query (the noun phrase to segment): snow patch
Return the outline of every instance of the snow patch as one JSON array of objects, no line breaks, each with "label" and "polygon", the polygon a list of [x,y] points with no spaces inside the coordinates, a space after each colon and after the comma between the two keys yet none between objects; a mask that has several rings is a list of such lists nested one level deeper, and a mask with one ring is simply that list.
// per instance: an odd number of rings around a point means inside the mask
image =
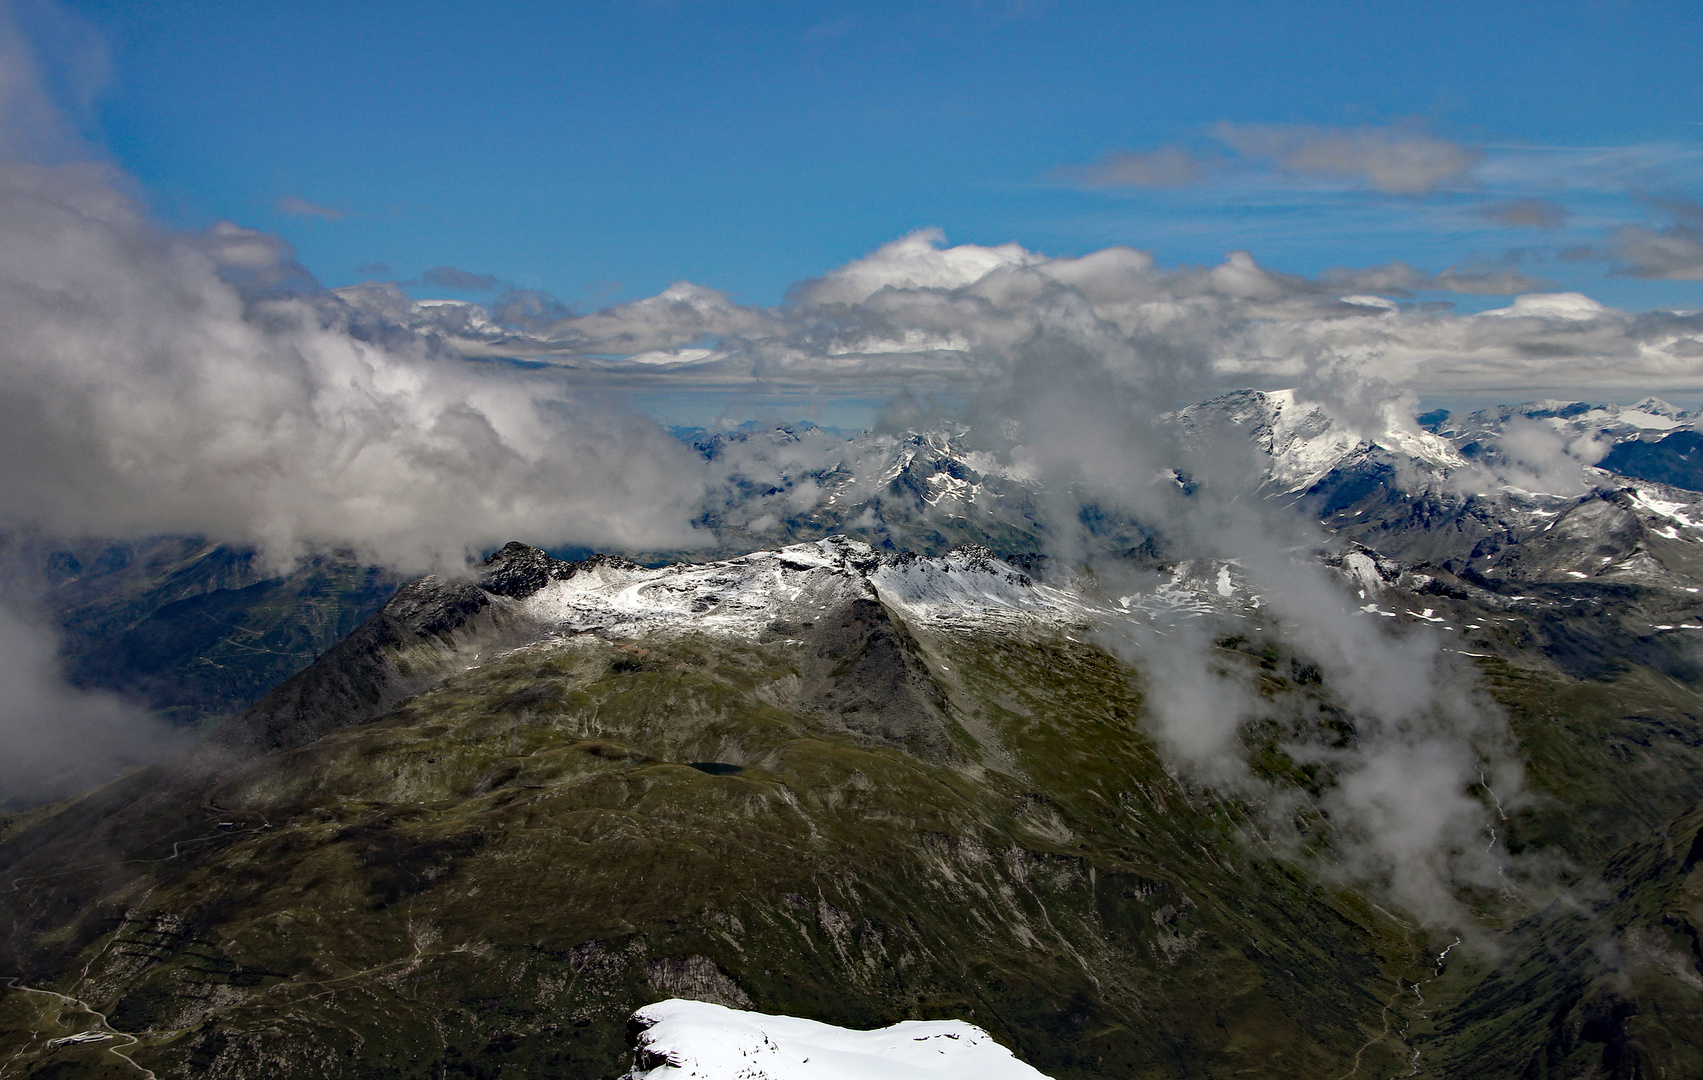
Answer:
[{"label": "snow patch", "polygon": [[1043,1073],[1020,1061],[982,1029],[962,1021],[908,1021],[872,1031],[857,1031],[810,1020],[742,1011],[704,1002],[672,999],[644,1007],[633,1014],[633,1023],[646,1027],[638,1036],[637,1062],[628,1076],[629,1080],[1047,1080]]},{"label": "snow patch", "polygon": [[882,561],[868,576],[883,601],[907,617],[934,623],[984,623],[1006,621],[1014,617],[1067,625],[1087,620],[1091,609],[1079,594],[1037,583],[1007,564],[970,548],[937,559],[900,556]]},{"label": "snow patch", "polygon": [[1633,488],[1629,496],[1636,505],[1652,514],[1669,519],[1689,528],[1699,528],[1698,524],[1689,517],[1687,512],[1697,512],[1697,507],[1662,499],[1641,488]]}]

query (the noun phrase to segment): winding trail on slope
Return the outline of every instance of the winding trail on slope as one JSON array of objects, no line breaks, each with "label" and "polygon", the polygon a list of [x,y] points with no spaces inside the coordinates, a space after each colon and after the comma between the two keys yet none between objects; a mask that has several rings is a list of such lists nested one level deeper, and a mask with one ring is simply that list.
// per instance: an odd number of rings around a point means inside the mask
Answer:
[{"label": "winding trail on slope", "polygon": [[[150,1080],[159,1080],[155,1073],[136,1062],[129,1055],[120,1052],[141,1044],[141,1039],[136,1035],[116,1029],[109,1024],[107,1016],[81,1000],[58,992],[24,985],[14,977],[5,977],[4,982],[9,989],[52,997],[63,1004],[72,1005],[96,1018],[98,1030],[105,1034],[129,1041],[104,1047],[104,1051],[120,1059]],[[31,1044],[27,1043],[13,1057],[14,1062]],[[34,1037],[40,1038],[39,1030]]]},{"label": "winding trail on slope", "polygon": [[11,892],[18,892],[23,882],[48,880],[87,870],[110,866],[138,865],[169,862],[181,856],[183,846],[220,838],[243,835],[267,830],[273,827],[263,814],[255,811],[235,811],[226,809],[209,800],[202,804],[202,808],[219,813],[248,814],[259,817],[262,823],[251,828],[222,830],[203,836],[174,841],[170,855],[154,859],[106,860],[84,864],[48,874],[28,875],[10,880]]},{"label": "winding trail on slope", "polygon": [[1364,1051],[1393,1035],[1403,1049],[1411,1051],[1409,1071],[1391,1080],[1418,1075],[1421,1049],[1408,1042],[1405,1034],[1412,1025],[1414,1017],[1410,1014],[1399,1033],[1390,1031],[1390,1012],[1411,988],[1416,997],[1418,1006],[1426,1005],[1421,989],[1441,977],[1445,960],[1449,953],[1463,941],[1457,935],[1455,940],[1436,956],[1432,977],[1413,983],[1406,987],[1400,985],[1403,980],[1397,976],[1398,990],[1385,1004],[1381,1012],[1383,1027],[1357,1049],[1352,1066],[1333,1080],[1351,1080],[1359,1073]]},{"label": "winding trail on slope", "polygon": [[[261,819],[261,824],[247,829],[223,830],[204,836],[174,841],[170,855],[157,859],[111,860],[82,865],[50,874],[32,875],[11,879],[11,892],[19,892],[23,882],[46,880],[104,866],[138,865],[169,862],[182,856],[182,846],[219,838],[259,832],[273,828],[266,815],[250,811],[232,811],[218,805],[210,799],[202,804],[203,808],[219,813],[253,813]],[[156,1074],[119,1051],[130,1049],[141,1044],[140,1036],[111,1027],[107,1016],[80,999],[55,991],[24,985],[17,976],[0,977],[8,989],[52,997],[64,1004],[72,1005],[96,1018],[101,1032],[127,1041],[102,1048],[123,1060],[150,1080],[158,1080]],[[119,931],[114,931],[101,951],[86,964],[72,988],[84,981],[91,965],[112,943]],[[8,1063],[15,1062],[42,1034],[38,1030],[13,1056]],[[142,899],[153,892],[151,887]]]}]

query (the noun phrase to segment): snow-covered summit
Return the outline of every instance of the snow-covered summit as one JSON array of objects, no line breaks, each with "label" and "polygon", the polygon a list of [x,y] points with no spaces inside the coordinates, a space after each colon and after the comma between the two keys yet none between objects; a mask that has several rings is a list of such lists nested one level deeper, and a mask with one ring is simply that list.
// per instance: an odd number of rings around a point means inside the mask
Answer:
[{"label": "snow-covered summit", "polygon": [[1450,416],[1436,426],[1439,434],[1462,446],[1475,442],[1493,442],[1501,439],[1511,427],[1546,427],[1569,441],[1588,439],[1607,444],[1635,439],[1658,438],[1674,430],[1694,426],[1703,420],[1703,411],[1684,411],[1660,398],[1648,397],[1634,404],[1625,405],[1545,399],[1484,409],[1463,417]]},{"label": "snow-covered summit", "polygon": [[1268,480],[1284,491],[1304,490],[1351,459],[1381,448],[1443,471],[1465,465],[1465,460],[1448,440],[1410,424],[1392,412],[1369,430],[1334,415],[1324,404],[1300,398],[1294,389],[1271,391],[1239,390],[1181,410],[1175,415],[1186,439],[1201,443],[1226,427],[1241,433],[1269,457]]},{"label": "snow-covered summit", "polygon": [[1088,608],[1078,594],[1042,585],[986,551],[968,548],[935,558],[879,554],[866,543],[839,536],[711,563],[648,568],[608,559],[580,565],[568,576],[552,580],[520,601],[532,618],[570,633],[594,630],[635,635],[676,630],[753,636],[776,622],[798,624],[851,599],[877,599],[920,619],[949,618],[955,623],[1008,622],[1015,619],[1061,624],[1085,620]]},{"label": "snow-covered summit", "polygon": [[635,1064],[626,1080],[1046,1080],[1045,1075],[1015,1057],[982,1029],[962,1021],[907,1021],[872,1031],[856,1031],[810,1020],[737,1010],[706,1002],[672,999],[646,1006],[633,1014],[633,1023],[644,1028],[638,1035]]}]

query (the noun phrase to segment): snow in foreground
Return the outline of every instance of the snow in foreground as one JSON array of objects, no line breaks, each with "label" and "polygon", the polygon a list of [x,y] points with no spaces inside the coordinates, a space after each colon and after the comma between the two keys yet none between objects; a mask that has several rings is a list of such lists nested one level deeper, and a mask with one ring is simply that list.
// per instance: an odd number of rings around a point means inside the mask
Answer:
[{"label": "snow in foreground", "polygon": [[981,1029],[961,1021],[908,1021],[872,1031],[856,1031],[805,1019],[741,1011],[705,1002],[671,999],[638,1009],[632,1020],[645,1028],[638,1036],[638,1060],[629,1076],[633,1080],[948,1080],[1048,1080],[1042,1073],[1023,1063]]}]

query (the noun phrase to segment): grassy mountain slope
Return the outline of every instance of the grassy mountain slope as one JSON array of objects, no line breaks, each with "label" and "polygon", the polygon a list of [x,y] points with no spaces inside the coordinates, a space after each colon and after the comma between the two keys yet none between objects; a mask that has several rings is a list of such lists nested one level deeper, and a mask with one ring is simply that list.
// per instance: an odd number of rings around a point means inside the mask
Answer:
[{"label": "grassy mountain slope", "polygon": [[95,853],[78,846],[99,835],[107,864],[95,875],[25,880],[6,948],[28,987],[0,998],[5,1053],[26,1069],[122,1067],[104,1045],[46,1049],[45,1038],[92,1024],[41,989],[71,995],[141,1041],[126,1052],[164,1076],[612,1076],[625,1066],[625,1016],[638,1005],[677,992],[862,1027],[914,1016],[958,1016],[985,1026],[1037,1067],[1058,1076],[1315,1076],[1361,1057],[1366,1068],[1392,1066],[1401,1048],[1376,1038],[1410,950],[1399,926],[1354,897],[1337,896],[1241,846],[1239,810],[1194,795],[1168,776],[1142,732],[1128,671],[1099,650],[1059,635],[917,634],[879,606],[848,606],[747,642],[691,635],[634,644],[582,634],[490,653],[492,642],[521,632],[498,592],[454,623],[398,617],[413,595],[404,589],[360,657],[384,659],[382,671],[340,652],[272,696],[231,730],[266,731],[308,683],[368,688],[341,698],[351,721],[410,678],[433,683],[376,720],[259,742],[237,737],[84,809],[73,806],[0,844],[6,878],[51,872]]},{"label": "grassy mountain slope", "polygon": [[1703,1075],[1703,1044],[1696,1035],[1703,1020],[1703,869],[1703,807],[1678,817],[1616,853],[1602,870],[1511,929],[1495,955],[1471,957],[1448,976],[1455,989],[1448,1004],[1422,1026],[1432,1076],[1542,1080],[1588,1076],[1612,1080]]},{"label": "grassy mountain slope", "polygon": [[[1260,845],[1250,809],[1179,782],[1153,751],[1129,668],[1063,629],[928,629],[864,598],[741,639],[688,632],[633,638],[548,632],[514,599],[580,570],[518,546],[499,554],[478,584],[425,580],[402,588],[380,614],[223,729],[199,751],[0,829],[0,888],[9,888],[0,964],[21,982],[0,996],[0,1060],[20,1076],[135,1076],[122,1054],[164,1076],[401,1077],[614,1076],[624,1068],[627,1013],[660,996],[689,996],[862,1027],[913,1017],[962,1017],[983,1027],[1055,1077],[1509,1076],[1542,1061],[1534,1077],[1690,1075],[1696,972],[1695,818],[1671,819],[1703,800],[1703,700],[1683,682],[1631,662],[1590,680],[1551,664],[1482,660],[1486,688],[1507,708],[1535,799],[1510,813],[1506,842],[1565,882],[1605,878],[1603,889],[1485,898],[1478,935],[1438,970],[1439,941],[1351,890],[1334,890]],[[1522,619],[1504,615],[1471,643],[1539,659]],[[1225,662],[1252,664],[1279,693],[1298,693],[1288,662],[1226,645]],[[93,1029],[123,1037],[50,1048],[50,1039]]]}]

